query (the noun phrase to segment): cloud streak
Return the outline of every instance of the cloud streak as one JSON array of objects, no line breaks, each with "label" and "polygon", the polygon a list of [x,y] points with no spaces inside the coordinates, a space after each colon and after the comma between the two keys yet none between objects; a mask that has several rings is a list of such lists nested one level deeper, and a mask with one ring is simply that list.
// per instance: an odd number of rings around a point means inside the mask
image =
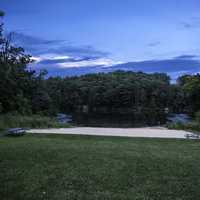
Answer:
[{"label": "cloud streak", "polygon": [[186,21],[183,21],[179,24],[185,29],[193,29],[200,28],[200,18],[198,17],[194,17]]},{"label": "cloud streak", "polygon": [[49,54],[66,55],[76,57],[88,57],[86,56],[92,57],[90,56],[97,57],[105,57],[109,55],[109,53],[95,49],[95,48],[89,45],[83,46],[79,46],[73,45],[65,40],[47,40],[37,37],[35,37],[27,35],[20,33],[14,33],[13,36],[13,40],[15,44],[23,46],[29,53],[33,54],[33,56],[37,56],[45,54]]},{"label": "cloud streak", "polygon": [[199,57],[196,55],[181,55],[176,57],[173,59],[178,59],[189,60],[196,59]]},{"label": "cloud streak", "polygon": [[[14,42],[18,45],[22,45],[27,51],[33,55],[33,60],[35,60],[35,65],[40,66],[48,69],[53,67],[64,68],[79,67],[102,66],[111,66],[116,64],[120,64],[122,62],[116,62],[108,58],[109,52],[100,51],[91,46],[73,46],[68,42],[64,40],[46,40],[41,38],[30,36],[20,33],[15,33],[14,36]],[[30,65],[33,66],[34,68],[34,65]]]},{"label": "cloud streak", "polygon": [[152,42],[147,45],[150,47],[155,47],[160,45],[162,43],[159,41],[154,41],[156,42]]},{"label": "cloud streak", "polygon": [[[142,71],[148,73],[159,72],[168,73],[174,80],[178,76],[185,73],[193,73],[200,72],[200,65],[199,56],[190,54],[188,55],[181,55],[170,59],[160,60],[149,60],[137,62],[130,62],[124,63],[117,61],[115,61],[109,58],[109,53],[97,50],[91,46],[73,46],[68,42],[64,40],[45,40],[40,38],[29,36],[22,34],[18,34],[15,38],[15,42],[21,45],[31,53],[34,55],[35,64],[30,65],[36,69],[46,68],[52,76],[56,75],[67,76],[76,75],[80,75],[88,73],[107,72],[118,70],[133,71]],[[155,47],[161,44],[159,41],[156,41],[148,44],[149,47]]]},{"label": "cloud streak", "polygon": [[[140,71],[148,73],[160,72],[161,73],[166,73],[171,76],[172,80],[176,80],[176,78],[184,74],[192,74],[200,72],[200,61],[196,55],[181,55],[179,56],[174,58],[162,60],[150,60],[137,62],[119,63],[121,64],[113,63],[109,63],[109,60],[93,60],[89,62],[85,61],[81,62],[81,64],[78,62],[72,63],[74,62],[68,63],[66,63],[61,67],[57,65],[49,65],[48,72],[49,70],[49,76],[77,76],[90,73],[94,73],[105,72],[105,73],[114,71],[118,70],[131,71],[136,71],[134,72]],[[105,65],[108,64],[108,66]]]},{"label": "cloud streak", "polygon": [[52,56],[50,59],[48,56],[50,55],[47,55],[47,57],[34,57],[35,63],[35,65],[46,68],[48,68],[48,69],[53,67],[60,68],[70,68],[75,67],[73,68],[84,67],[89,67],[100,66],[109,67],[117,64],[121,64],[123,62],[118,62],[108,58],[98,57],[88,57],[76,58],[65,56],[61,56],[57,57]]},{"label": "cloud streak", "polygon": [[66,56],[66,58],[55,58],[57,57],[50,59],[44,59],[37,63],[40,64],[48,64],[46,65],[53,64],[68,63],[78,63],[84,61],[90,61],[95,60],[100,58],[98,57],[88,57],[78,58],[74,58],[70,57],[72,58]]},{"label": "cloud streak", "polygon": [[98,59],[87,60],[83,60],[76,62],[69,62],[59,63],[58,66],[62,68],[81,67],[88,67],[101,66],[108,67],[118,64],[122,63],[120,62],[116,62],[111,59],[105,58],[96,58]]}]

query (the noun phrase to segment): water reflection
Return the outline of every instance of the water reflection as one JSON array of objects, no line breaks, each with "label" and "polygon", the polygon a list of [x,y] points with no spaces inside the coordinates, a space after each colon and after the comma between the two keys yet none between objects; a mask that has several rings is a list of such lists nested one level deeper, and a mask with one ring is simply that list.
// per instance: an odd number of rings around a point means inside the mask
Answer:
[{"label": "water reflection", "polygon": [[100,127],[120,127],[124,128],[137,127],[143,127],[147,126],[160,125],[161,123],[165,123],[163,121],[161,122],[157,120],[151,120],[146,118],[138,117],[139,116],[135,117],[134,115],[122,114],[86,114],[81,113],[77,114],[74,114],[72,119],[72,124],[77,126],[81,126]]}]

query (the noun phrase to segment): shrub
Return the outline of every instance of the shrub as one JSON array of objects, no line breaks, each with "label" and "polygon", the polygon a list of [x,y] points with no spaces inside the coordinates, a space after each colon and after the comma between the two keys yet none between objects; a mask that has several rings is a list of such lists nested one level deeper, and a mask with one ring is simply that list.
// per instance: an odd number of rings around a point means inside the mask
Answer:
[{"label": "shrub", "polygon": [[57,122],[55,118],[51,117],[37,115],[25,116],[20,115],[11,113],[8,114],[0,115],[0,130],[4,130],[10,128],[14,128],[18,127],[23,128],[54,128],[69,127],[69,124],[61,124]]},{"label": "shrub", "polygon": [[196,111],[195,117],[195,121],[200,124],[200,111],[198,111],[197,113]]},{"label": "shrub", "polygon": [[184,130],[198,132],[200,132],[200,123],[199,123],[195,121],[187,123],[186,124],[180,123],[172,123],[167,125],[167,126],[169,129]]}]

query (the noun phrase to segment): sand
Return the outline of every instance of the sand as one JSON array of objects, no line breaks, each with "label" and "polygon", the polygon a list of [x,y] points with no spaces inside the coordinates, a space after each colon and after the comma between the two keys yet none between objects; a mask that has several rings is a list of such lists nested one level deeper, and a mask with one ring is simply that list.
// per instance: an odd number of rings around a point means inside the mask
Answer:
[{"label": "sand", "polygon": [[191,133],[189,132],[178,130],[169,130],[165,128],[159,127],[136,128],[103,128],[83,127],[76,127],[74,128],[66,128],[46,129],[32,129],[27,131],[28,133],[32,133],[53,134],[58,134],[79,135],[89,135],[104,136],[108,136],[129,137],[133,137],[152,138],[173,138],[182,139],[186,138],[187,133],[191,135]]}]

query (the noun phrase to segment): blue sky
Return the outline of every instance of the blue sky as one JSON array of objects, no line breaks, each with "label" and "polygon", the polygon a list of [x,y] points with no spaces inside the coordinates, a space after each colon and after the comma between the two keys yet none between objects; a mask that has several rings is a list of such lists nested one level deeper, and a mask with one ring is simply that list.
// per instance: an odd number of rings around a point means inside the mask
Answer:
[{"label": "blue sky", "polygon": [[[200,56],[200,0],[104,0],[33,0],[16,0],[18,1],[1,0],[0,6],[6,13],[5,22],[7,31],[16,31],[15,40],[34,56],[37,61],[37,66],[46,67],[50,70],[56,68],[66,69],[88,67],[120,65],[133,62],[135,67],[136,62],[150,61],[180,60],[180,68],[175,67],[174,74],[200,72],[200,68],[196,67],[198,61]],[[167,64],[162,62],[165,66],[159,68],[155,66],[155,70],[162,71],[164,67],[166,72],[172,73]],[[191,66],[184,66],[181,69],[181,65],[190,64],[191,61]],[[195,61],[195,71],[192,67]]]}]

